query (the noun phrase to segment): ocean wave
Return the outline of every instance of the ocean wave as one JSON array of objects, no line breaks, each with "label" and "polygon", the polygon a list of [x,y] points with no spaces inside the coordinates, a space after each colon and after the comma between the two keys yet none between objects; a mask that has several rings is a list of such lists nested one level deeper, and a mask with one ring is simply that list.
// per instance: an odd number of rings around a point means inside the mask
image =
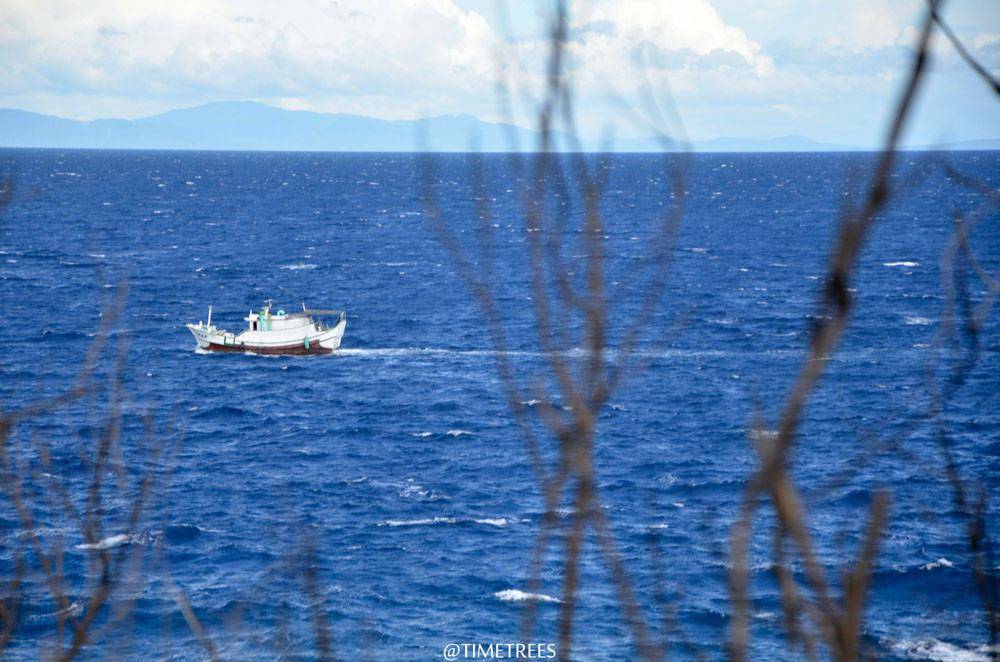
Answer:
[{"label": "ocean wave", "polygon": [[470,431],[466,430],[458,429],[451,429],[447,431],[447,435],[454,437],[465,436],[473,435],[474,433]]},{"label": "ocean wave", "polygon": [[171,543],[179,543],[191,541],[200,536],[203,531],[198,525],[186,524],[171,524],[166,527],[164,531],[164,535],[167,541]]},{"label": "ocean wave", "polygon": [[534,593],[526,592],[516,589],[506,589],[493,593],[494,597],[504,602],[525,602],[529,601],[547,603],[562,603],[560,599],[541,593]]},{"label": "ocean wave", "polygon": [[243,417],[255,415],[251,412],[238,406],[228,405],[219,405],[199,410],[194,414],[194,418],[216,418]]},{"label": "ocean wave", "polygon": [[937,662],[988,662],[991,658],[991,653],[998,652],[995,650],[991,651],[991,646],[983,645],[973,648],[966,648],[936,639],[929,639],[920,641],[904,640],[894,643],[892,647],[895,652],[910,659],[921,660],[931,660]]}]

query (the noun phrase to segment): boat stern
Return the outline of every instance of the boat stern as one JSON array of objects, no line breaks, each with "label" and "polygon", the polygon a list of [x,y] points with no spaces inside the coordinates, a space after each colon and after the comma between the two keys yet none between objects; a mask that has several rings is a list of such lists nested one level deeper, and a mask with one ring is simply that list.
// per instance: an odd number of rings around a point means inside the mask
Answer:
[{"label": "boat stern", "polygon": [[332,351],[339,349],[346,327],[346,315],[341,312],[341,316],[337,324],[323,332],[318,338],[318,343],[323,349]]}]

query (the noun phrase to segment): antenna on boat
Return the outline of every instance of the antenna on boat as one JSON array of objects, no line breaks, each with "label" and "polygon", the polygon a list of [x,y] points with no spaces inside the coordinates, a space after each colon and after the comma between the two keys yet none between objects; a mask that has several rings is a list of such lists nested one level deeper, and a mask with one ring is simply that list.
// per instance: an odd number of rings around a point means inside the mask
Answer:
[{"label": "antenna on boat", "polygon": [[208,318],[207,325],[211,327],[212,311],[212,307],[213,306],[209,305],[208,310]]}]

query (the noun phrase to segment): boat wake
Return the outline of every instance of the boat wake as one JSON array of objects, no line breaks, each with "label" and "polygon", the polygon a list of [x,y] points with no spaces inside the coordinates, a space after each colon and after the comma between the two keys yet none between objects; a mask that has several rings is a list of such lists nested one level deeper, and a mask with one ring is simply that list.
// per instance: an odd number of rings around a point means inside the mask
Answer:
[{"label": "boat wake", "polygon": [[[486,349],[457,349],[425,347],[375,348],[341,348],[333,353],[342,357],[375,358],[436,357],[446,358],[508,357],[543,358],[549,355],[547,352],[514,350],[502,351]],[[631,357],[648,359],[685,357],[694,358],[705,358],[724,357],[734,352],[724,350],[663,349],[654,351],[646,350],[638,350],[632,353]],[[592,352],[582,348],[574,348],[556,353],[565,358],[587,358]],[[607,360],[615,360],[619,352],[612,347],[604,351]],[[526,406],[531,406],[531,402],[525,402]],[[781,353],[779,349],[771,353]]]}]

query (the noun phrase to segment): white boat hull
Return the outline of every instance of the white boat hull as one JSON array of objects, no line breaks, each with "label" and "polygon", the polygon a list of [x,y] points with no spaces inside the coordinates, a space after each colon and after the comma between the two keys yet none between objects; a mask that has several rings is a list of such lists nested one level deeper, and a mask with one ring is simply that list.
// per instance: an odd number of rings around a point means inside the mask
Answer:
[{"label": "white boat hull", "polygon": [[329,354],[339,348],[346,326],[346,319],[341,319],[335,326],[319,330],[313,325],[280,331],[245,331],[239,334],[234,334],[210,325],[186,325],[195,338],[198,348],[206,351],[288,355]]}]

